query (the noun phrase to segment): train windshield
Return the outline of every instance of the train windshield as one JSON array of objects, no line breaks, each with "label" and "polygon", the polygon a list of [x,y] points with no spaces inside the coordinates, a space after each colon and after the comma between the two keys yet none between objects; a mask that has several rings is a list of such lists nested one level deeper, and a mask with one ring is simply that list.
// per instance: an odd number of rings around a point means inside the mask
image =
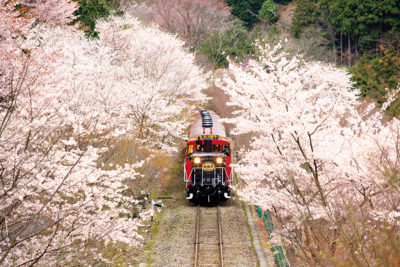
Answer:
[{"label": "train windshield", "polygon": [[[212,143],[212,139],[207,138],[203,140],[197,140],[196,143],[196,152],[214,152],[216,151],[214,145]],[[219,151],[219,146],[218,144],[218,149],[217,151]]]},{"label": "train windshield", "polygon": [[213,152],[220,152],[221,150],[220,149],[220,145],[218,144],[213,144],[212,149]]},{"label": "train windshield", "polygon": [[202,143],[198,143],[196,146],[196,152],[204,152],[204,145]]},{"label": "train windshield", "polygon": [[230,152],[229,145],[223,145],[222,150],[222,152],[226,154],[228,157],[230,154]]}]

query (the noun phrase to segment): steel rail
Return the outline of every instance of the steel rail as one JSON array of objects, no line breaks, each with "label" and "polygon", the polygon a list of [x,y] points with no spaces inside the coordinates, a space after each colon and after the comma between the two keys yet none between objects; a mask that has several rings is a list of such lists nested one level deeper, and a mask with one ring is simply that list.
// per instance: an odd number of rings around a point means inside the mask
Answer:
[{"label": "steel rail", "polygon": [[195,259],[194,266],[197,267],[198,265],[198,259],[199,245],[199,241],[200,223],[200,206],[199,204],[197,208],[196,229],[195,246]]},{"label": "steel rail", "polygon": [[220,259],[220,263],[221,267],[225,266],[224,265],[223,256],[223,248],[222,231],[221,221],[220,208],[218,204],[217,209],[218,227],[219,237],[219,241]]},{"label": "steel rail", "polygon": [[[197,209],[196,222],[196,226],[195,241],[194,245],[195,245],[194,266],[194,267],[198,267],[199,265],[199,260],[200,240],[200,224],[201,212],[200,205],[198,205]],[[220,265],[222,267],[224,266],[223,251],[223,247],[222,228],[221,219],[220,208],[221,207],[217,206],[217,211],[218,242],[220,263]]]}]

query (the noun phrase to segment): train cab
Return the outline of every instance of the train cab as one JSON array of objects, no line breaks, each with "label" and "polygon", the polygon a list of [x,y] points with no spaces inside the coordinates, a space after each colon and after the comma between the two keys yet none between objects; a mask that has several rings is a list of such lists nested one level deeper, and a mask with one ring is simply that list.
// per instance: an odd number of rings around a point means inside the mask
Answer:
[{"label": "train cab", "polygon": [[230,192],[232,184],[231,151],[230,144],[225,134],[225,130],[223,126],[219,121],[219,116],[213,112],[202,110],[202,117],[191,129],[185,153],[184,180],[187,193],[187,199],[196,200],[203,198],[210,202],[215,201],[226,200],[230,198]]}]

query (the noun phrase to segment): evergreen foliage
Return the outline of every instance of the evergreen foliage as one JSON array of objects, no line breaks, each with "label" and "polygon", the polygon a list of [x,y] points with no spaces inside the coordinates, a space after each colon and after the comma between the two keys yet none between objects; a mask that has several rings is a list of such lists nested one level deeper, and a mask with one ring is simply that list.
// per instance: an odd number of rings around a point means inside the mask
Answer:
[{"label": "evergreen foliage", "polygon": [[305,28],[311,25],[316,23],[316,16],[314,12],[315,10],[314,3],[315,5],[315,0],[297,0],[296,3],[296,10],[295,10],[293,19],[291,27],[291,31],[296,38],[299,38],[301,33],[303,32]]},{"label": "evergreen foliage", "polygon": [[341,34],[349,37],[356,48],[360,48],[365,51],[372,47],[382,37],[382,33],[392,31],[397,32],[400,27],[400,1],[392,0],[381,0],[377,1],[373,0],[298,0],[297,3],[291,30],[295,37],[299,37],[305,27],[317,23],[321,20],[321,16],[325,16],[334,30],[337,35]]},{"label": "evergreen foliage", "polygon": [[[299,38],[306,28],[313,25],[325,32],[333,46],[340,51],[340,65],[346,60],[349,66],[356,62],[352,69],[353,81],[353,87],[360,89],[360,96],[375,99],[380,104],[385,103],[391,90],[397,89],[400,78],[399,60],[400,44],[400,1],[391,0],[298,0],[291,27],[294,37]],[[400,110],[397,98],[387,109],[388,113],[397,116]]]},{"label": "evergreen foliage", "polygon": [[266,21],[267,22],[274,23],[278,20],[279,16],[279,14],[278,5],[272,0],[266,0],[259,11],[259,15],[261,19]]},{"label": "evergreen foliage", "polygon": [[243,24],[249,28],[250,28],[256,23],[260,20],[258,18],[257,16],[260,9],[264,1],[262,0],[225,0],[228,5],[231,6],[232,10],[232,14],[240,19],[245,23]]},{"label": "evergreen foliage", "polygon": [[276,3],[280,3],[286,5],[292,1],[290,0],[275,0]]},{"label": "evergreen foliage", "polygon": [[255,48],[253,44],[252,39],[248,31],[243,25],[236,24],[224,32],[216,32],[208,37],[207,39],[202,42],[200,50],[216,67],[227,67],[229,63],[227,57],[239,61],[244,60],[248,56],[255,53]]},{"label": "evergreen foliage", "polygon": [[121,4],[122,0],[106,0],[107,5],[113,9],[114,10],[119,10],[121,8]]},{"label": "evergreen foliage", "polygon": [[[391,47],[385,51],[382,57],[371,57],[364,55],[353,67],[351,71],[352,75],[353,89],[357,89],[360,90],[360,96],[364,98],[371,98],[376,100],[380,104],[385,103],[388,99],[388,95],[399,86],[400,76],[400,56],[396,53],[395,48]],[[397,95],[392,103],[388,106],[387,111],[389,115],[398,116],[400,113],[400,102],[399,95]]]},{"label": "evergreen foliage", "polygon": [[96,24],[96,20],[102,18],[106,18],[110,15],[111,11],[111,7],[109,5],[106,0],[81,0],[79,3],[79,8],[73,14],[79,17],[73,23],[80,22],[83,24],[83,28],[87,36],[97,38],[99,33],[95,30]]}]

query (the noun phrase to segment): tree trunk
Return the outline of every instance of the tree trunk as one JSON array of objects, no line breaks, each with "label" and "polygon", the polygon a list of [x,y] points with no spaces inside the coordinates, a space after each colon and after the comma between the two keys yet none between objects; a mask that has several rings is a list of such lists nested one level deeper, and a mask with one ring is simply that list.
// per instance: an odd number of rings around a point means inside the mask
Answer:
[{"label": "tree trunk", "polygon": [[382,37],[383,39],[382,34],[382,24],[380,24],[380,28],[379,41],[379,48],[380,56],[383,56],[383,52],[382,47],[383,47],[382,42]]},{"label": "tree trunk", "polygon": [[336,37],[335,33],[332,28],[331,30],[330,28],[331,37],[331,41],[333,44],[333,55],[335,63],[336,66],[337,64],[337,58],[336,43],[335,44],[336,38],[334,37]]},{"label": "tree trunk", "polygon": [[355,43],[355,58],[357,59],[359,55],[358,52],[358,36],[356,36]]},{"label": "tree trunk", "polygon": [[343,40],[342,36],[342,32],[340,32],[340,52],[341,50],[340,55],[340,64],[343,64],[343,44],[342,40]]},{"label": "tree trunk", "polygon": [[348,66],[351,67],[351,47],[350,32],[348,35]]}]

